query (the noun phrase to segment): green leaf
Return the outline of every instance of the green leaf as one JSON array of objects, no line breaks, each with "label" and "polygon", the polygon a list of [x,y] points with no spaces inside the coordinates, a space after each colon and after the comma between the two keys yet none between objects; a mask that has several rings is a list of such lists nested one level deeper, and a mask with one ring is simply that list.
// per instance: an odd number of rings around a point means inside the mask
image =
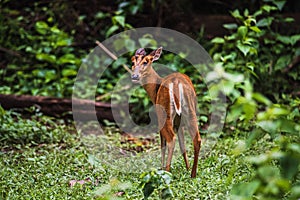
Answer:
[{"label": "green leaf", "polygon": [[138,5],[134,6],[132,4],[129,8],[131,14],[134,15],[137,13],[140,7]]},{"label": "green leaf", "polygon": [[255,99],[257,101],[266,105],[271,105],[272,103],[270,100],[261,94],[259,93],[253,93],[252,95],[253,99]]},{"label": "green leaf", "polygon": [[245,118],[246,122],[247,122],[253,118],[257,110],[257,106],[254,101],[247,101],[247,103],[244,103],[243,106],[243,110],[245,114]]},{"label": "green leaf", "polygon": [[300,186],[294,186],[291,190],[291,199],[299,199],[300,197]]},{"label": "green leaf", "polygon": [[77,60],[74,54],[65,54],[59,58],[57,62],[59,63],[57,64],[65,64],[67,63],[72,64],[76,64],[76,60]]},{"label": "green leaf", "polygon": [[55,47],[68,46],[72,44],[72,38],[59,38],[56,42]]},{"label": "green leaf", "polygon": [[131,39],[126,39],[125,42],[125,46],[128,51],[134,51],[136,49],[135,45],[135,41]]},{"label": "green leaf", "polygon": [[263,137],[265,134],[265,133],[262,129],[258,128],[253,128],[255,129],[251,131],[247,139],[246,140],[246,146],[249,147],[250,147],[250,145],[255,143],[258,139]]},{"label": "green leaf", "polygon": [[293,144],[288,144],[287,149],[299,155],[300,157],[300,145],[295,143],[291,143]]},{"label": "green leaf", "polygon": [[43,35],[46,34],[49,29],[49,27],[47,23],[43,21],[37,21],[35,24],[35,28],[37,32]]},{"label": "green leaf", "polygon": [[227,24],[224,24],[223,27],[229,30],[232,30],[237,29],[238,25],[235,23],[231,23]]},{"label": "green leaf", "polygon": [[100,11],[96,13],[95,18],[96,19],[103,19],[109,16],[109,14],[108,14]]},{"label": "green leaf", "polygon": [[253,14],[253,18],[254,16],[255,18],[260,15],[264,13],[263,12],[262,10],[258,10]]},{"label": "green leaf", "polygon": [[263,166],[258,169],[258,174],[261,178],[267,182],[271,182],[278,178],[279,176],[280,178],[280,170],[277,168],[279,167],[271,166],[266,165],[268,166]]},{"label": "green leaf", "polygon": [[113,33],[119,29],[119,26],[118,25],[114,25],[112,26],[108,29],[106,33],[106,37],[108,37]]},{"label": "green leaf", "polygon": [[27,158],[27,161],[35,162],[37,160],[34,158]]},{"label": "green leaf", "polygon": [[38,60],[45,61],[52,63],[55,63],[56,62],[56,58],[55,55],[51,55],[43,53],[40,53],[36,55],[36,57]]},{"label": "green leaf", "polygon": [[160,174],[163,179],[165,183],[165,184],[169,185],[171,183],[172,179],[172,174],[169,172],[163,170],[159,170],[158,173],[159,174]]},{"label": "green leaf", "polygon": [[127,1],[119,3],[119,8],[123,8],[130,5],[130,2]]},{"label": "green leaf", "polygon": [[162,199],[173,198],[174,196],[173,192],[169,187],[167,188],[162,190],[162,196],[161,194]]},{"label": "green leaf", "polygon": [[292,180],[299,171],[298,170],[298,169],[300,162],[299,156],[297,156],[294,154],[286,154],[280,161],[280,166],[285,170],[282,170],[282,173],[283,177],[289,180]]},{"label": "green leaf", "polygon": [[61,33],[61,30],[54,26],[50,28],[50,31],[53,33],[57,34]]},{"label": "green leaf", "polygon": [[297,125],[296,123],[290,120],[284,118],[280,118],[279,120],[278,118],[278,123],[280,124],[279,127],[278,126],[280,132],[284,132],[293,134],[297,134],[299,132],[296,129],[296,125]]},{"label": "green leaf", "polygon": [[257,39],[249,37],[247,37],[243,40],[243,44],[248,45],[252,45],[254,43],[259,43],[259,41]]},{"label": "green leaf", "polygon": [[274,19],[274,17],[266,17],[268,18],[263,18],[258,21],[256,25],[258,27],[267,27],[271,26],[272,23]]},{"label": "green leaf", "polygon": [[267,12],[268,13],[270,13],[270,11],[278,10],[278,8],[274,6],[267,5],[263,5],[261,9]]},{"label": "green leaf", "polygon": [[257,33],[260,33],[262,31],[256,26],[251,26],[250,29]]},{"label": "green leaf", "polygon": [[116,51],[117,51],[125,47],[125,40],[121,38],[120,39],[114,40],[113,44]]},{"label": "green leaf", "polygon": [[284,20],[284,22],[291,23],[289,22],[294,22],[296,20],[294,18],[290,17],[286,17]]},{"label": "green leaf", "polygon": [[286,0],[275,0],[277,1],[272,1],[273,5],[274,3],[280,11],[282,10],[286,2]]},{"label": "green leaf", "polygon": [[143,188],[144,199],[148,199],[149,197],[153,192],[155,188],[152,183],[153,182],[149,182],[145,184]]},{"label": "green leaf", "polygon": [[238,42],[237,47],[243,54],[245,57],[249,52],[251,47],[250,46],[239,43]]},{"label": "green leaf", "polygon": [[274,107],[270,108],[268,111],[270,115],[280,116],[281,115],[287,115],[291,112],[290,111],[284,108],[280,107],[280,105],[275,105],[274,103]]},{"label": "green leaf", "polygon": [[230,81],[224,80],[222,80],[223,88],[223,90],[227,96],[228,95],[231,94],[233,90],[235,85],[233,81],[229,80]]},{"label": "green leaf", "polygon": [[[2,117],[6,114],[6,112],[0,104],[0,117]],[[0,118],[0,119],[1,119],[2,118]]]},{"label": "green leaf", "polygon": [[265,131],[272,135],[276,134],[277,132],[278,124],[276,122],[268,120],[264,120],[264,121],[257,122],[256,125],[261,128]]},{"label": "green leaf", "polygon": [[246,8],[244,11],[244,16],[247,17],[248,17],[249,13],[249,10]]},{"label": "green leaf", "polygon": [[280,57],[277,61],[274,68],[275,71],[281,70],[287,67],[289,63],[290,63],[292,58],[291,59],[291,55],[284,55]]},{"label": "green leaf", "polygon": [[152,38],[140,38],[139,40],[140,46],[145,47],[150,44],[152,46],[156,46],[157,44],[157,42]]},{"label": "green leaf", "polygon": [[236,200],[234,199],[241,200],[250,200],[252,199],[255,192],[256,192],[260,185],[261,184],[260,181],[256,180],[253,181],[248,183],[242,183],[234,185],[231,191],[231,199]]},{"label": "green leaf", "polygon": [[235,9],[237,10],[235,10],[232,12],[231,13],[232,16],[237,19],[242,20],[243,20],[243,18],[240,13],[239,10]]},{"label": "green leaf", "polygon": [[253,18],[253,17],[249,17],[244,21],[244,25],[248,27],[249,27],[256,24],[256,19]]},{"label": "green leaf", "polygon": [[291,36],[291,45],[295,45],[299,40],[300,42],[300,34],[295,35]]},{"label": "green leaf", "polygon": [[[247,160],[249,162],[254,165],[258,166],[266,164],[268,161],[269,163],[270,157],[266,154],[261,154],[257,156],[248,157]],[[258,133],[260,133],[259,131]]]},{"label": "green leaf", "polygon": [[56,79],[57,77],[56,71],[54,70],[47,70],[45,74],[45,81],[46,83]]},{"label": "green leaf", "polygon": [[73,69],[63,69],[62,72],[62,76],[67,77],[72,76],[76,76],[77,75],[77,71]]},{"label": "green leaf", "polygon": [[142,183],[148,183],[151,179],[151,175],[147,172],[143,173],[140,177],[142,179]]},{"label": "green leaf", "polygon": [[215,43],[221,44],[225,43],[225,42],[224,38],[218,37],[216,37],[210,42]]},{"label": "green leaf", "polygon": [[239,37],[242,39],[244,39],[246,36],[248,32],[248,27],[244,26],[241,26],[239,27],[237,32]]},{"label": "green leaf", "polygon": [[125,17],[123,16],[115,16],[112,18],[113,24],[118,24],[122,26],[123,28],[125,25]]},{"label": "green leaf", "polygon": [[280,35],[278,34],[276,37],[276,39],[283,43],[287,45],[292,43],[291,37],[290,36],[286,36]]},{"label": "green leaf", "polygon": [[208,117],[207,116],[201,115],[199,119],[201,119],[199,120],[205,123],[208,122]]}]

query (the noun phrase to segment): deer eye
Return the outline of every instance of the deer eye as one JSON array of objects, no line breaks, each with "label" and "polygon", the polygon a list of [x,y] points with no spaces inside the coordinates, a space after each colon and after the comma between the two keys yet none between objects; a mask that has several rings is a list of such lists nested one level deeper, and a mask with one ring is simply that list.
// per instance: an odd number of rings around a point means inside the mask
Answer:
[{"label": "deer eye", "polygon": [[143,63],[144,67],[145,66],[148,64],[145,60]]}]

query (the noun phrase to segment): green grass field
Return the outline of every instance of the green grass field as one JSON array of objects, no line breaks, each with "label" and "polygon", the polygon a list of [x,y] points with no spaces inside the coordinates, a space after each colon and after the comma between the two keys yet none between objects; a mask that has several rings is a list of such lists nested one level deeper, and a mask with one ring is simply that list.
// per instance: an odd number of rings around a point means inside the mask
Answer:
[{"label": "green grass field", "polygon": [[[67,127],[63,122],[58,123],[49,118],[43,117],[36,119],[23,119],[19,116],[7,114],[6,119],[6,126],[2,127],[0,167],[0,199],[112,199],[116,198],[133,199],[143,199],[143,189],[139,186],[143,181],[140,175],[160,168],[158,136],[150,144],[130,143],[124,141],[117,128],[109,127],[105,130],[105,134],[100,136],[76,134],[74,128]],[[226,134],[217,139],[215,144],[209,144],[204,134],[200,162],[199,162],[197,178],[191,180],[190,172],[185,169],[183,160],[179,154],[175,155],[172,164],[172,179],[169,186],[173,193],[173,199],[223,199],[230,198],[230,192],[235,184],[249,181],[254,174],[254,169],[248,161],[249,156],[257,155],[267,152],[276,146],[268,137],[261,138],[250,148],[246,148],[244,140],[240,140],[247,133],[241,133],[233,137]],[[149,199],[161,199],[161,191],[159,186],[151,195]],[[190,164],[192,161],[191,148],[189,152]],[[31,140],[23,139],[30,134]],[[39,134],[44,134],[44,138],[40,138]],[[128,157],[128,152],[135,155]]]}]

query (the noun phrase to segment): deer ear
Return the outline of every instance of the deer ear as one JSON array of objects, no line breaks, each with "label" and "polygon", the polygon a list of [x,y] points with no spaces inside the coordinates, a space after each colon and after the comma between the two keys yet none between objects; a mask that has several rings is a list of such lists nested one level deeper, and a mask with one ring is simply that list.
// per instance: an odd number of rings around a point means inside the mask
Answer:
[{"label": "deer ear", "polygon": [[153,61],[155,61],[159,59],[162,52],[162,47],[159,47],[159,48],[151,52],[150,55],[153,56]]},{"label": "deer ear", "polygon": [[145,48],[140,48],[136,51],[135,55],[137,56],[140,55],[145,56],[146,54],[145,50],[143,49]]}]

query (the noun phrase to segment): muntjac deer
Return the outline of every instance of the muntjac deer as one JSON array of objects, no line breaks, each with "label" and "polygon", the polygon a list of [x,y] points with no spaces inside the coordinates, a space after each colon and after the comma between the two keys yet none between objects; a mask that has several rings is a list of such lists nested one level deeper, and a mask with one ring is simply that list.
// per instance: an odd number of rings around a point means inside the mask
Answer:
[{"label": "muntjac deer", "polygon": [[[182,120],[193,140],[194,152],[194,160],[191,175],[192,178],[196,177],[199,153],[201,145],[201,140],[197,122],[196,109],[196,94],[192,83],[188,76],[180,73],[173,73],[163,78],[162,78],[156,73],[152,67],[152,62],[158,60],[162,52],[162,46],[147,55],[143,48],[138,49],[132,59],[133,64],[132,69],[132,77],[131,75],[132,82],[139,82],[146,91],[155,107],[158,120],[158,124],[160,129],[161,147],[161,154],[162,168],[170,172],[171,161],[175,145],[175,130],[177,133],[181,152],[185,162],[186,168],[189,169],[189,165],[184,140],[184,132],[181,122]],[[166,146],[168,150],[167,160],[165,166],[165,158]]]}]

